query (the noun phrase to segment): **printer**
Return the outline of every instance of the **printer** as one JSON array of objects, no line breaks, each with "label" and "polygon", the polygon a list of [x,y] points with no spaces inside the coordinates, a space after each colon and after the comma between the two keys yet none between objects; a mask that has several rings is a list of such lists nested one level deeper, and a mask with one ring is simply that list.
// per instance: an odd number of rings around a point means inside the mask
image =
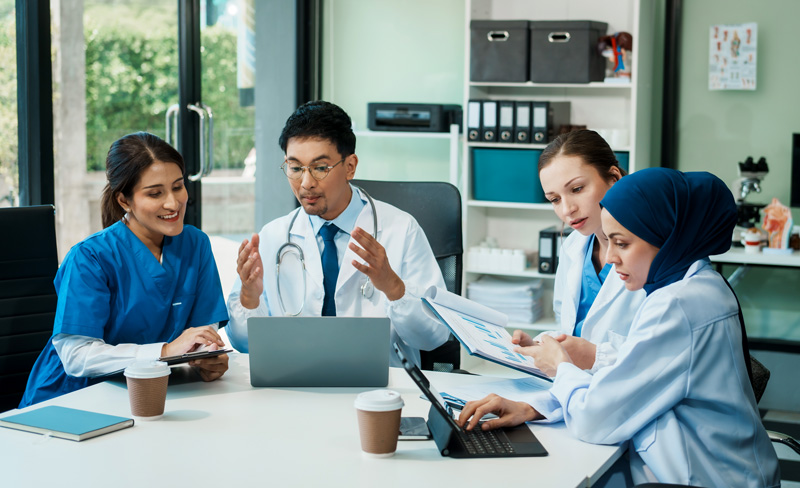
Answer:
[{"label": "printer", "polygon": [[462,110],[460,105],[416,103],[376,103],[367,104],[368,118],[368,129],[375,131],[409,131],[432,132],[450,132],[450,124],[457,124],[460,130],[462,122]]}]

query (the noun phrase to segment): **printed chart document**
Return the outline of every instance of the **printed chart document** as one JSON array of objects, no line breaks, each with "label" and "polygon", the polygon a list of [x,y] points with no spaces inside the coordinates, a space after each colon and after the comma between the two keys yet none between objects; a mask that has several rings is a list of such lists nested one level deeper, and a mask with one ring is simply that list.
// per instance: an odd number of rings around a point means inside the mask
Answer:
[{"label": "printed chart document", "polygon": [[80,441],[111,432],[133,426],[134,419],[57,406],[47,406],[35,410],[0,418],[0,426],[34,433],[47,434],[57,437],[76,441]]},{"label": "printed chart document", "polygon": [[515,345],[511,342],[511,334],[504,328],[508,323],[508,318],[505,314],[436,287],[431,287],[426,292],[422,300],[426,307],[426,313],[445,324],[466,349],[469,354],[552,381],[540,370],[535,365],[531,357],[514,352]]}]

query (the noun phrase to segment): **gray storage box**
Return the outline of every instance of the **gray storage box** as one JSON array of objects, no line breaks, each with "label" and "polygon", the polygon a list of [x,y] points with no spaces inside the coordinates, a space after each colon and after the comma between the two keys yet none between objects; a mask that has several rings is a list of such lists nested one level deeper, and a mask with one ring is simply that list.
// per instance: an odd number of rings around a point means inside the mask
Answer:
[{"label": "gray storage box", "polygon": [[470,55],[470,81],[499,82],[528,82],[528,60],[529,36],[528,21],[513,21],[473,20],[470,24],[471,32]]},{"label": "gray storage box", "polygon": [[607,24],[602,22],[586,21],[530,21],[530,80],[537,83],[585,83],[604,80],[606,60],[597,51],[597,40],[606,33]]}]

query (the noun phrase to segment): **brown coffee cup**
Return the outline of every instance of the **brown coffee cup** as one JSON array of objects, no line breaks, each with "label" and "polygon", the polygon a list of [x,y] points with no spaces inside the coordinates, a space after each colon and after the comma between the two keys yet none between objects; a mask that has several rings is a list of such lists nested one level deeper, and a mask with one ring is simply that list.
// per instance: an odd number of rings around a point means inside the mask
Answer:
[{"label": "brown coffee cup", "polygon": [[359,394],[355,402],[357,413],[362,453],[369,457],[390,457],[396,452],[402,408],[404,404],[401,395],[393,390],[375,390]]},{"label": "brown coffee cup", "polygon": [[167,363],[159,361],[138,361],[127,367],[124,372],[127,384],[132,415],[139,420],[156,420],[161,418],[164,412],[168,381],[170,369]]}]

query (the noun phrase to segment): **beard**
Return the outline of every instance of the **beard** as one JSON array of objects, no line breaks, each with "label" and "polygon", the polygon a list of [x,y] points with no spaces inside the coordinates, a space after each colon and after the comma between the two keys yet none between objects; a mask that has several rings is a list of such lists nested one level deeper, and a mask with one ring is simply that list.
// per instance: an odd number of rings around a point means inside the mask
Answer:
[{"label": "beard", "polygon": [[313,203],[307,203],[301,198],[303,197],[298,197],[298,200],[305,212],[309,215],[322,216],[328,212],[328,208],[327,201],[322,197],[318,198],[318,200]]}]

